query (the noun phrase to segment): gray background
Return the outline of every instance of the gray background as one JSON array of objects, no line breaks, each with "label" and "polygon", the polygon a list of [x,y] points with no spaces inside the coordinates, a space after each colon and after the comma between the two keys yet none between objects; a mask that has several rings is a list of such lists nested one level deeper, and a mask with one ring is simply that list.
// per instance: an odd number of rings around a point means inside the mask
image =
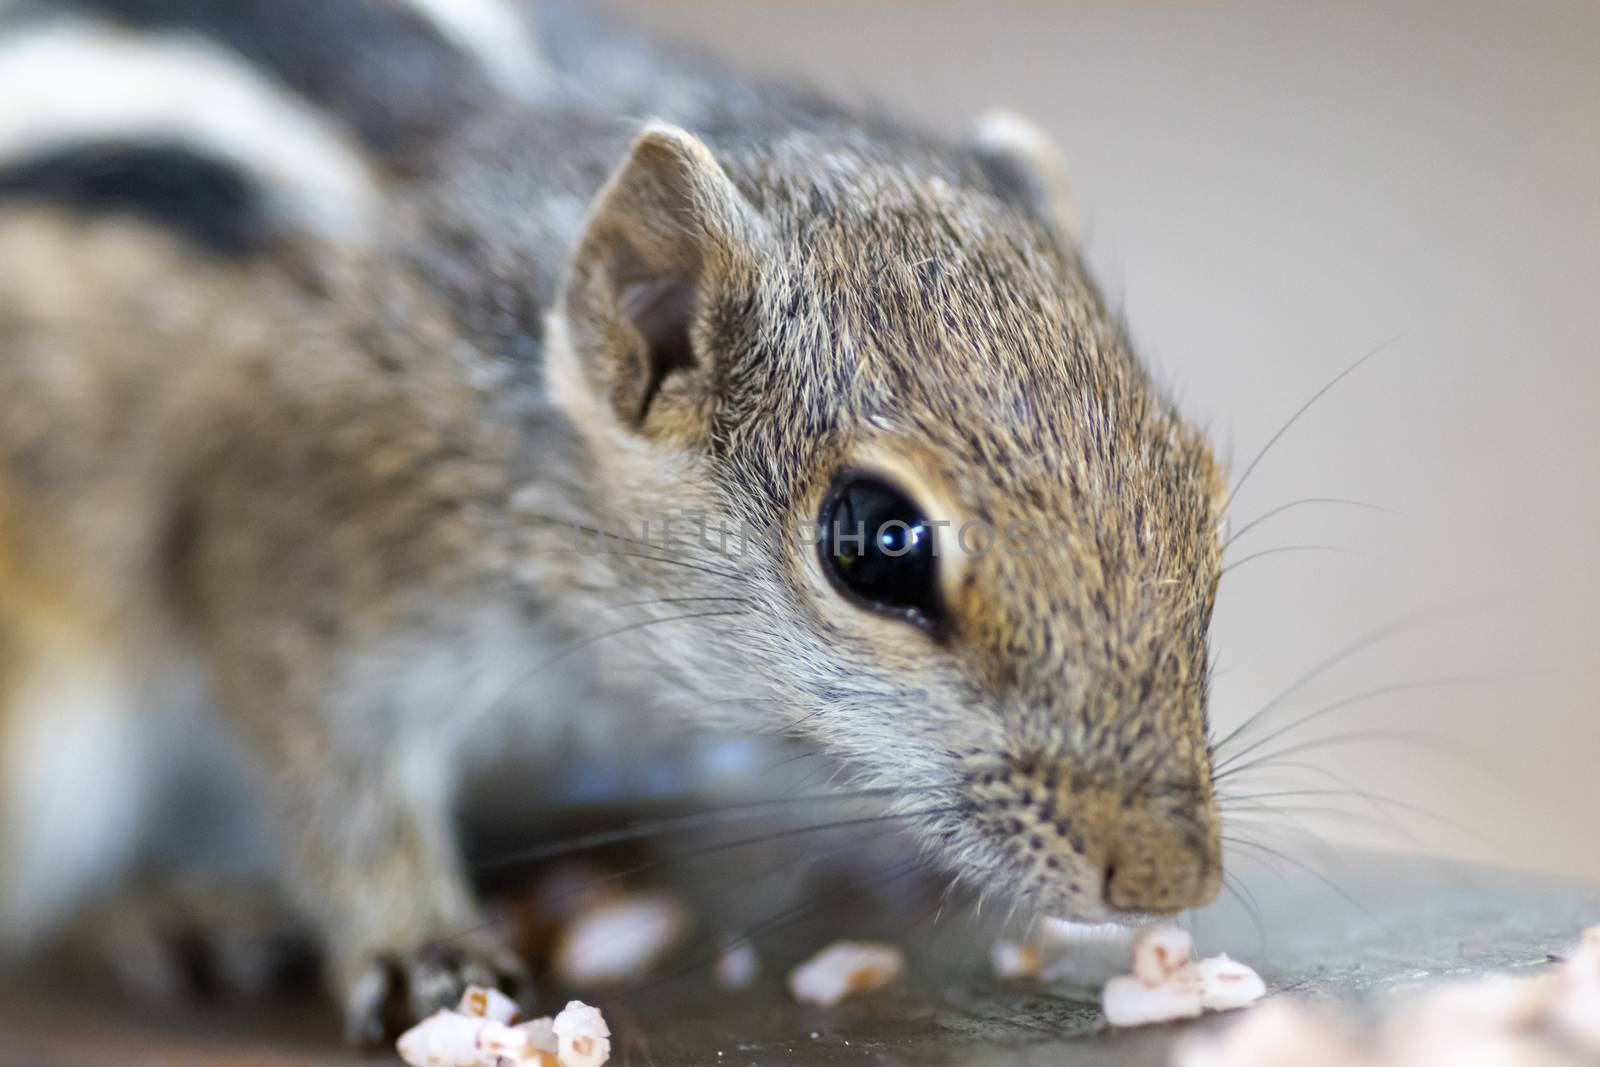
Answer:
[{"label": "gray background", "polygon": [[[1241,468],[1297,406],[1366,350],[1394,343],[1319,403],[1269,455],[1238,500],[1235,525],[1299,496],[1353,497],[1403,511],[1403,516],[1310,506],[1271,520],[1237,543],[1234,559],[1274,546],[1330,543],[1372,555],[1291,551],[1254,560],[1225,579],[1218,620],[1220,663],[1214,714],[1226,728],[1328,654],[1382,623],[1422,613],[1419,624],[1341,665],[1287,703],[1284,719],[1375,688],[1466,675],[1481,681],[1397,692],[1332,712],[1278,743],[1377,729],[1421,732],[1423,740],[1357,735],[1294,757],[1467,826],[1365,804],[1329,816],[1308,809],[1338,798],[1304,798],[1291,814],[1319,833],[1600,877],[1600,839],[1590,827],[1600,722],[1594,712],[1597,500],[1600,321],[1600,4],[1438,2],[1185,4],[615,0],[612,5],[755,70],[794,72],[849,100],[874,101],[926,125],[958,132],[986,107],[1003,104],[1029,114],[1056,138],[1073,165],[1089,256],[1150,361]],[[1321,771],[1288,767],[1250,790],[1337,788]]]}]

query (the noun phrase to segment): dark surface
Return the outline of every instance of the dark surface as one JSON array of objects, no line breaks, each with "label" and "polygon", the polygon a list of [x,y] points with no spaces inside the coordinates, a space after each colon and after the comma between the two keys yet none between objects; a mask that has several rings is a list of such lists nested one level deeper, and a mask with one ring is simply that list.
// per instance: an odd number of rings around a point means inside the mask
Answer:
[{"label": "dark surface", "polygon": [[[627,995],[593,995],[614,1028],[614,1063],[660,1065],[835,1064],[1126,1065],[1163,1063],[1178,1026],[1114,1034],[1105,1031],[1093,1001],[1093,985],[1126,950],[1105,942],[1082,951],[1078,985],[1000,982],[989,975],[984,941],[965,917],[910,925],[905,898],[828,915],[825,924],[855,936],[876,928],[909,947],[912,973],[889,991],[825,1010],[795,1006],[782,991],[781,976],[789,964],[833,937],[809,924],[779,931],[760,944],[768,969],[757,989],[740,995],[715,990],[700,970],[675,976]],[[1239,904],[1217,904],[1192,922],[1201,952],[1226,951],[1257,966],[1273,994],[1363,1000],[1421,981],[1546,966],[1546,954],[1569,944],[1583,925],[1600,921],[1600,889],[1529,875],[1368,855],[1323,866],[1336,888],[1305,872],[1246,874],[1261,925]],[[94,999],[77,1015],[60,995],[14,994],[0,998],[0,1064],[48,1067],[89,1064],[339,1065],[375,1062],[339,1051],[333,1019],[311,1003],[145,1013]]]}]

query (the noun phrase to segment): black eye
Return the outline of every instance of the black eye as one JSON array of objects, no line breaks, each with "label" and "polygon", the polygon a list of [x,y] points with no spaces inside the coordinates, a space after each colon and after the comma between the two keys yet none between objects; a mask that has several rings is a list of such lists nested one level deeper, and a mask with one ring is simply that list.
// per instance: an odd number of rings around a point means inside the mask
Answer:
[{"label": "black eye", "polygon": [[821,538],[819,549],[823,567],[838,589],[861,605],[935,630],[942,621],[934,527],[907,496],[878,477],[849,473],[836,482],[823,502],[819,518]]}]

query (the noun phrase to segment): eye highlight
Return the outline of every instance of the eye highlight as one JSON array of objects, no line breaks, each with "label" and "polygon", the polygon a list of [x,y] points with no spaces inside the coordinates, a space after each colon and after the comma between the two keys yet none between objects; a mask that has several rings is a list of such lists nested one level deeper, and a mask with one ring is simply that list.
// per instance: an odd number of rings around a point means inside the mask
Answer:
[{"label": "eye highlight", "polygon": [[819,515],[821,564],[836,589],[857,605],[879,613],[903,619],[935,633],[944,625],[934,527],[909,497],[879,476],[847,472],[837,480],[824,499]]}]

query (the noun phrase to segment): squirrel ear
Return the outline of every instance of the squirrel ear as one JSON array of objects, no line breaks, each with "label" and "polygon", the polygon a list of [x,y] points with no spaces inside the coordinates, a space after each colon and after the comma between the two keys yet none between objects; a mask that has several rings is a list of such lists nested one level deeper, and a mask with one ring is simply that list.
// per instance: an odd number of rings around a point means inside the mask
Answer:
[{"label": "squirrel ear", "polygon": [[1064,157],[1046,133],[1029,120],[1010,110],[994,110],[981,115],[969,138],[969,145],[983,169],[1000,194],[1055,230],[1064,238],[1075,238],[1078,230],[1076,206]]},{"label": "squirrel ear", "polygon": [[[712,378],[695,334],[708,297],[759,261],[754,250],[760,230],[758,218],[702,142],[676,126],[653,121],[636,138],[625,161],[596,196],[574,258],[564,302],[574,370],[592,399],[604,400],[625,427],[650,436],[690,437],[703,424]],[[574,384],[569,373],[559,392]]]}]

